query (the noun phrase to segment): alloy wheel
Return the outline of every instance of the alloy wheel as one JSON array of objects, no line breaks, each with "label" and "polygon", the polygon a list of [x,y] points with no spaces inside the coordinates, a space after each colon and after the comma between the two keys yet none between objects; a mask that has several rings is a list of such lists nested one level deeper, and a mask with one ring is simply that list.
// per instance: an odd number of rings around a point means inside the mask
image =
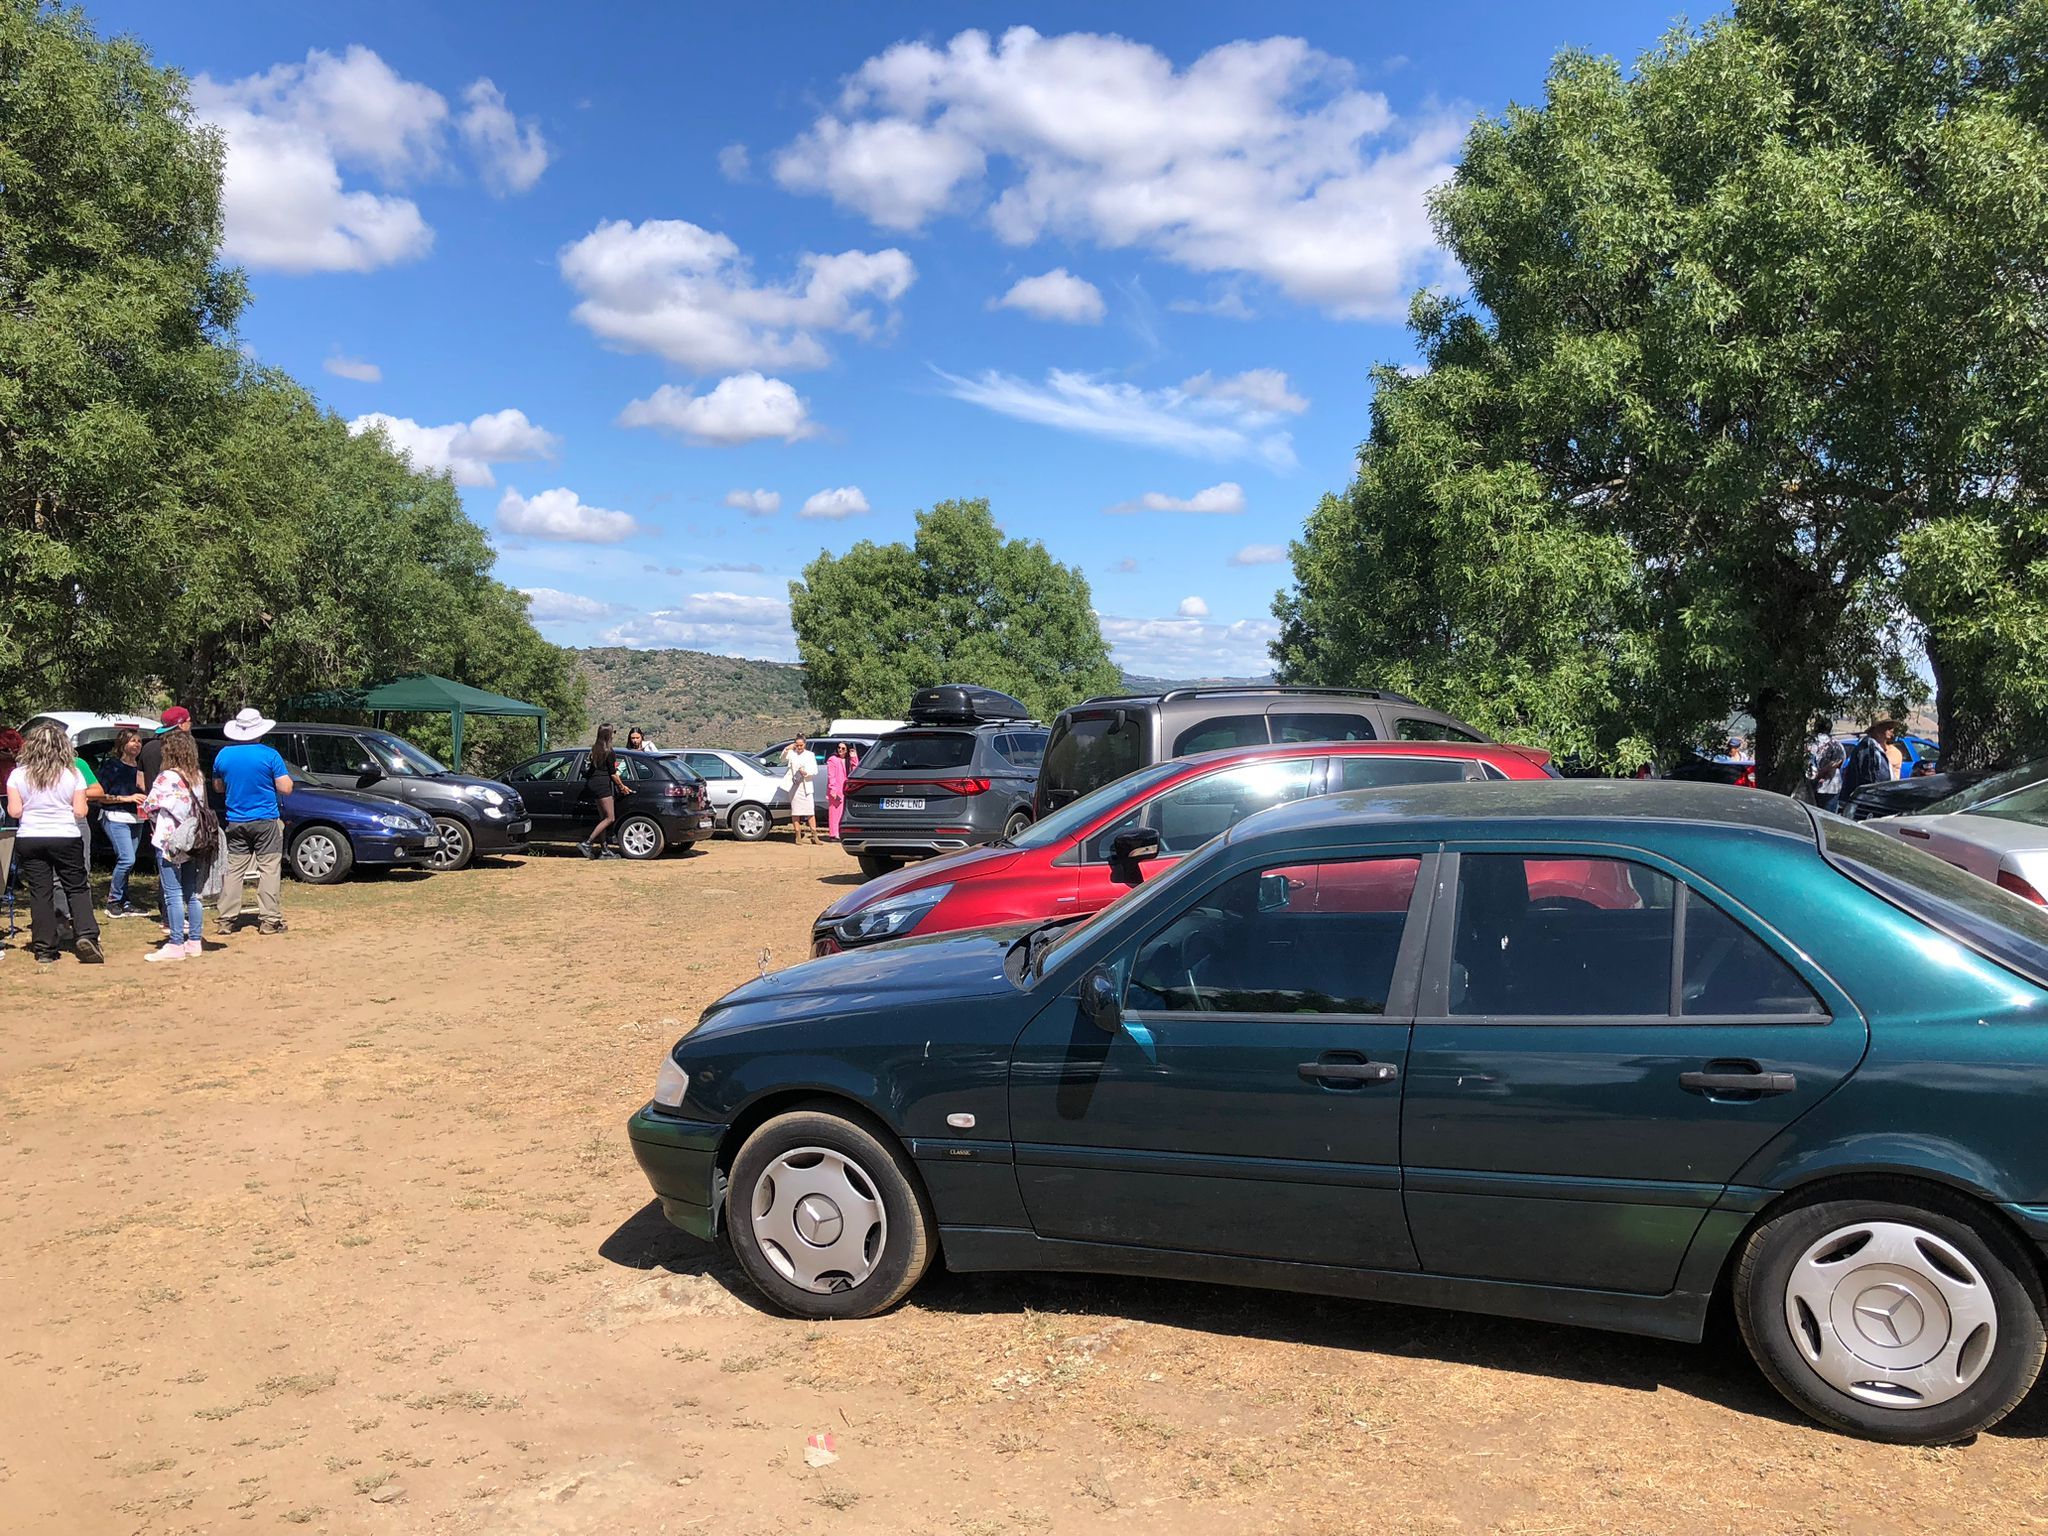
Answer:
[{"label": "alloy wheel", "polygon": [[638,859],[652,858],[661,851],[662,835],[659,828],[652,822],[643,818],[634,818],[626,822],[619,830],[620,846],[628,857]]}]

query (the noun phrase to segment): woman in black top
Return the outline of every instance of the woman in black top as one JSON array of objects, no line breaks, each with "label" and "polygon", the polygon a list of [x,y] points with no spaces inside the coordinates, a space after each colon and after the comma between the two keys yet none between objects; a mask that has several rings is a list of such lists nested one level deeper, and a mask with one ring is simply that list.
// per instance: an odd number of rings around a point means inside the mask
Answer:
[{"label": "woman in black top", "polygon": [[98,776],[106,795],[100,802],[102,829],[114,851],[115,861],[108,896],[108,914],[114,918],[148,916],[147,910],[129,903],[128,878],[136,862],[139,842],[144,835],[136,808],[143,798],[138,760],[143,743],[140,729],[125,725],[116,732],[114,755],[99,768]]},{"label": "woman in black top", "polygon": [[614,732],[612,724],[600,724],[586,760],[585,788],[600,808],[600,818],[587,839],[578,845],[580,851],[588,858],[617,857],[617,853],[605,845],[605,838],[617,821],[614,796],[630,794],[630,789],[619,777],[617,756],[612,744]]}]

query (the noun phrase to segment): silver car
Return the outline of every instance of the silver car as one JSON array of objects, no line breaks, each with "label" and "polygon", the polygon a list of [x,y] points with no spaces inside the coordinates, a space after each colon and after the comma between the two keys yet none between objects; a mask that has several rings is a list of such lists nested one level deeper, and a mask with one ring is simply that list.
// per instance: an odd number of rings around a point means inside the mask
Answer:
[{"label": "silver car", "polygon": [[687,766],[702,778],[718,825],[725,828],[741,841],[757,841],[765,837],[775,823],[790,819],[790,791],[782,786],[780,768],[771,774],[753,756],[724,748],[665,750],[682,757]]}]

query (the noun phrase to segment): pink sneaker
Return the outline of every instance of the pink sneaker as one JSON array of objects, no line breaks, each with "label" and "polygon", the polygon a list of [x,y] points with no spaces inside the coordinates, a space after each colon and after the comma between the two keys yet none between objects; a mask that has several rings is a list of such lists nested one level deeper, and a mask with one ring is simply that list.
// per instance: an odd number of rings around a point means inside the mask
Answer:
[{"label": "pink sneaker", "polygon": [[189,958],[202,956],[203,950],[202,942],[197,938],[186,940],[182,947],[184,955]]},{"label": "pink sneaker", "polygon": [[187,956],[187,946],[180,944],[167,943],[163,947],[144,955],[145,961],[151,963],[163,961],[182,960]]}]

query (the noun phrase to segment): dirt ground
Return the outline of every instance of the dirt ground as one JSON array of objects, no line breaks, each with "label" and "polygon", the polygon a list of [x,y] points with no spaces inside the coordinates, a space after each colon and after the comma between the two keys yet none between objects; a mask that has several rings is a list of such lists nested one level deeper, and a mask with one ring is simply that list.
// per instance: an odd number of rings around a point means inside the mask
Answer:
[{"label": "dirt ground", "polygon": [[[18,946],[0,964],[0,1341],[0,1528],[8,1532],[325,1532],[1013,1533],[1173,1529],[1177,1536],[1254,1532],[2014,1533],[2048,1527],[2047,1391],[1977,1443],[1944,1450],[1883,1449],[1821,1431],[1792,1416],[1728,1342],[1700,1348],[1383,1306],[1117,1279],[930,1277],[896,1313],[817,1327],[759,1311],[727,1260],[665,1226],[622,1132],[680,1026],[728,986],[804,955],[809,918],[853,877],[845,855],[775,840],[641,865],[542,857],[494,862],[458,875],[369,878],[327,891],[287,885],[288,935],[240,937],[195,963],[143,966],[154,924],[109,923],[107,965],[36,968]],[[832,1434],[837,1462],[807,1467],[806,1437]]]}]

